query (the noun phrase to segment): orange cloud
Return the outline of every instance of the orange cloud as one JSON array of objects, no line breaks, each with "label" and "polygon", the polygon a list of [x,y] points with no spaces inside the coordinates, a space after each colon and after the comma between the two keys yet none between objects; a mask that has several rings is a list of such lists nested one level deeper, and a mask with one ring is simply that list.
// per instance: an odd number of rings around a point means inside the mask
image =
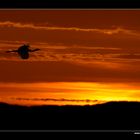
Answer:
[{"label": "orange cloud", "polygon": [[0,22],[0,26],[2,27],[6,26],[7,27],[24,28],[34,29],[37,30],[54,30],[69,31],[74,31],[89,32],[94,32],[101,33],[109,35],[121,33],[124,33],[130,35],[139,36],[140,34],[135,32],[134,31],[122,28],[119,27],[114,29],[106,29],[90,28],[91,29],[86,28],[70,27],[61,27],[53,26],[55,27],[49,26],[43,26],[32,24],[26,24],[17,22],[5,21],[4,22]]}]

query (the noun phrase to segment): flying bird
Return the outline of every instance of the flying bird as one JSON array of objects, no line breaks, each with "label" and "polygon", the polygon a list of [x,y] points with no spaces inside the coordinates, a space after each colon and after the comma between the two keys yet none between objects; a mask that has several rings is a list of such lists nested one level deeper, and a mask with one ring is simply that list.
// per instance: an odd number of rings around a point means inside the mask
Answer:
[{"label": "flying bird", "polygon": [[34,52],[39,50],[41,50],[37,48],[37,49],[30,50],[32,49],[30,49],[30,45],[29,44],[25,44],[21,46],[16,50],[12,50],[6,51],[7,53],[14,52],[18,53],[19,56],[23,59],[28,59],[29,57],[29,52]]}]

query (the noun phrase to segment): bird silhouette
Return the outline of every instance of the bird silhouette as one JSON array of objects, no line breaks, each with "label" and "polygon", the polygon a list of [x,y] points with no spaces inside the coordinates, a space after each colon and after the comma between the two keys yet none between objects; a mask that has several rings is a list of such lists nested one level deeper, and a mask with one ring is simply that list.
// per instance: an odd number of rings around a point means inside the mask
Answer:
[{"label": "bird silhouette", "polygon": [[23,59],[28,59],[29,57],[29,52],[34,52],[39,50],[41,50],[37,48],[32,50],[30,49],[30,45],[29,44],[25,44],[21,46],[16,50],[12,50],[6,51],[7,53],[14,52],[18,53],[19,56]]}]

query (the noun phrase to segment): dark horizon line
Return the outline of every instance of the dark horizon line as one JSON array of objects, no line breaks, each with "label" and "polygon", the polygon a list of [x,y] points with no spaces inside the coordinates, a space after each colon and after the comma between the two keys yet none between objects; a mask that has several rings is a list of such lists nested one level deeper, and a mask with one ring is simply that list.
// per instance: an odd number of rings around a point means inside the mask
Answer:
[{"label": "dark horizon line", "polygon": [[105,102],[96,104],[91,104],[77,105],[54,105],[56,104],[52,105],[48,105],[44,104],[43,106],[43,104],[39,105],[26,105],[20,104],[22,105],[18,104],[15,104],[3,102],[0,102],[0,106],[3,105],[17,107],[28,107],[26,108],[31,107],[40,107],[38,108],[45,107],[88,107],[86,106],[90,107],[94,107],[98,106],[102,105],[100,106],[111,104],[120,104],[118,103],[122,104],[120,103],[125,104],[132,104],[130,103],[135,104],[139,104],[140,106],[140,101],[109,101]]}]

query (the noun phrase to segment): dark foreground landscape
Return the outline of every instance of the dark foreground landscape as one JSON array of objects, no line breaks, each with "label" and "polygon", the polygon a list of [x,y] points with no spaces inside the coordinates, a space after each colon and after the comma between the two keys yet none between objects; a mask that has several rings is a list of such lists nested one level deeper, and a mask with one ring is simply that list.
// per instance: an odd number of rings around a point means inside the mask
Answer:
[{"label": "dark foreground landscape", "polygon": [[39,129],[52,130],[59,130],[66,129],[64,130],[74,129],[74,130],[78,129],[83,130],[87,129],[98,130],[127,130],[140,130],[140,103],[136,102],[108,102],[108,103],[92,106],[87,106],[89,105],[83,106],[41,106],[27,107],[14,105],[10,105],[3,103],[0,104],[0,129],[2,130],[7,129],[12,129],[12,130],[16,129],[20,130],[21,129],[30,129],[34,130]]}]

